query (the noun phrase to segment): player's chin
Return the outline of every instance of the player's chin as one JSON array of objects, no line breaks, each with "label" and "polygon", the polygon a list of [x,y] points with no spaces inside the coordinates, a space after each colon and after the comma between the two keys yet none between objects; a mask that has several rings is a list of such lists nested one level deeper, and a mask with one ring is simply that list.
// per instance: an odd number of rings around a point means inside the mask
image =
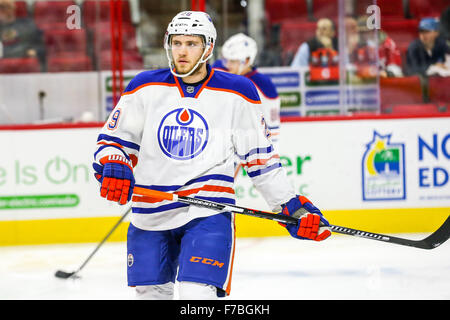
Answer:
[{"label": "player's chin", "polygon": [[177,73],[181,74],[185,74],[189,72],[192,68],[193,66],[191,64],[185,63],[175,63],[175,67],[177,71]]}]

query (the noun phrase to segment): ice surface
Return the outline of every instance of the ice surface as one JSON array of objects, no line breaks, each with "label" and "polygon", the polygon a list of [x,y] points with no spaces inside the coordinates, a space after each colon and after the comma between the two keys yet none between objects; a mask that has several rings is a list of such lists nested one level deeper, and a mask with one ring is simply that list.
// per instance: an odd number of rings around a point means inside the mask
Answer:
[{"label": "ice surface", "polygon": [[[247,299],[261,300],[266,299],[276,300],[281,299],[355,299],[359,300],[390,299],[450,299],[450,241],[433,250],[424,250],[341,235],[335,235],[324,242],[302,241],[287,237],[255,238],[237,238],[231,295],[228,299],[236,300]],[[53,276],[56,270],[73,271],[79,267],[98,243],[81,244],[0,247],[0,300],[77,300],[81,299],[86,300],[123,300],[134,299],[134,289],[126,286],[126,242],[112,243],[106,242],[80,273],[81,279],[59,279]],[[420,238],[427,235],[403,235],[401,237]]]}]

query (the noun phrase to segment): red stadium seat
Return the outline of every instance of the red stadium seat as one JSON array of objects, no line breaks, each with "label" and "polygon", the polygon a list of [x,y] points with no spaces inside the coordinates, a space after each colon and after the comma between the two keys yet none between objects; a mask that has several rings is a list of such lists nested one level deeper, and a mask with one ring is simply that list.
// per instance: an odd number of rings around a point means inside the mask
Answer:
[{"label": "red stadium seat", "polygon": [[308,40],[314,36],[316,31],[316,22],[306,22],[286,21],[281,24],[280,33],[280,42],[282,49],[283,64],[289,63],[302,43]]},{"label": "red stadium seat", "polygon": [[412,41],[418,37],[418,27],[419,21],[415,19],[403,19],[388,20],[381,20],[381,29],[387,33],[389,37],[391,37],[399,48],[407,48]]},{"label": "red stadium seat", "polygon": [[56,56],[52,56],[48,58],[48,72],[71,72],[92,71],[92,61],[88,56],[84,55],[60,55]]},{"label": "red stadium seat", "polygon": [[[143,70],[143,59],[141,55],[136,51],[124,51],[122,61],[123,59],[123,70]],[[111,51],[103,51],[98,58],[98,67],[102,70],[110,70],[112,67],[112,56]]]},{"label": "red stadium seat", "polygon": [[29,17],[28,16],[28,11],[27,2],[25,1],[15,1],[15,14],[17,18]]},{"label": "red stadium seat", "polygon": [[[398,18],[406,18],[405,9],[406,9],[403,5],[404,0],[377,0],[376,3],[380,8],[381,20],[383,21],[386,17],[387,19]],[[357,15],[367,15],[367,7],[374,4],[374,0],[355,0],[356,6],[356,11]]]},{"label": "red stadium seat", "polygon": [[271,23],[277,23],[281,22],[286,19],[295,19],[298,21],[304,21],[308,20],[309,16],[308,9],[307,0],[265,0],[265,7],[266,13],[268,18]]},{"label": "red stadium seat", "polygon": [[[110,23],[98,23],[93,25],[92,24],[93,32],[93,41],[96,54],[102,51],[111,49],[111,40]],[[132,25],[128,24],[124,24],[122,27],[122,50],[127,51],[133,51],[137,50],[136,33],[135,29]],[[117,33],[115,36],[118,37]]]},{"label": "red stadium seat", "polygon": [[409,76],[411,77],[391,78],[380,78],[380,93],[381,105],[382,111],[389,110],[392,106],[396,105],[419,104],[423,104],[423,100],[422,85],[418,76]]},{"label": "red stadium seat", "polygon": [[440,114],[441,112],[437,105],[433,104],[408,104],[406,105],[393,105],[390,110],[391,115],[392,114],[413,115],[428,114]]},{"label": "red stadium seat", "polygon": [[[110,22],[110,1],[106,0],[85,0],[82,5],[82,13],[83,21],[87,28],[91,28],[95,24],[102,22]],[[122,20],[124,24],[131,24],[131,10],[129,2],[126,0],[121,0],[122,8]]]},{"label": "red stadium seat", "polygon": [[48,56],[50,56],[62,53],[73,53],[86,54],[87,50],[87,35],[85,29],[76,29],[72,30],[66,29],[57,29],[55,30],[49,30],[45,31],[44,36],[46,48],[46,52]]},{"label": "red stadium seat", "polygon": [[336,20],[337,17],[339,12],[338,1],[339,0],[313,0],[312,3],[312,15],[313,15],[315,19],[326,18],[333,19],[331,20]]},{"label": "red stadium seat", "polygon": [[0,73],[22,73],[41,72],[41,67],[39,61],[35,58],[4,58],[0,60]]},{"label": "red stadium seat", "polygon": [[450,107],[450,77],[441,77],[433,76],[428,78],[429,90],[429,97],[431,102],[436,103],[440,105],[446,105]]},{"label": "red stadium seat", "polygon": [[412,16],[419,19],[423,17],[440,17],[445,8],[450,7],[450,0],[432,0],[434,1],[426,0],[409,0],[409,10]]},{"label": "red stadium seat", "polygon": [[72,5],[76,5],[75,1],[69,0],[62,0],[60,1],[36,1],[34,4],[34,19],[36,24],[41,30],[45,30],[51,28],[55,28],[55,26],[59,26],[61,28],[66,28],[66,21],[69,15],[67,13],[67,8]]},{"label": "red stadium seat", "polygon": [[302,43],[308,40],[314,36],[316,31],[316,22],[302,22],[291,21],[287,22],[283,22],[281,25],[280,36],[280,42],[283,49],[293,48],[297,49]]}]

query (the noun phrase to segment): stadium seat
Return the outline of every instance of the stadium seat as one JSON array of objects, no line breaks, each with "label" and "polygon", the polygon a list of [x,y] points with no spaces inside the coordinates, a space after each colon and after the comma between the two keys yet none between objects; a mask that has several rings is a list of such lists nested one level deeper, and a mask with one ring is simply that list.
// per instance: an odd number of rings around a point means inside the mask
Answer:
[{"label": "stadium seat", "polygon": [[426,0],[409,0],[409,11],[412,16],[419,19],[423,17],[440,17],[444,9],[450,6],[450,0],[432,0],[434,1]]},{"label": "stadium seat", "polygon": [[[87,28],[92,28],[94,24],[101,22],[110,22],[110,1],[106,0],[85,0],[82,4],[82,14],[83,22]],[[122,8],[122,23],[127,24],[131,24],[131,9],[128,0],[121,0]]]},{"label": "stadium seat", "polygon": [[312,0],[312,15],[313,15],[315,19],[326,18],[333,19],[331,20],[336,20],[339,12],[338,1],[339,0]]},{"label": "stadium seat", "polygon": [[4,58],[0,60],[0,73],[22,73],[41,72],[41,67],[39,61],[35,58]]},{"label": "stadium seat", "polygon": [[15,1],[15,14],[17,18],[21,18],[28,17],[28,9],[27,2],[25,1]]},{"label": "stadium seat", "polygon": [[58,29],[54,30],[46,30],[44,34],[45,43],[47,56],[51,56],[56,55],[62,53],[71,53],[86,54],[87,50],[87,34],[85,29],[76,29],[72,30],[66,29]]},{"label": "stadium seat", "polygon": [[[141,55],[136,51],[124,51],[122,61],[123,59],[123,70],[143,70],[143,59]],[[112,56],[111,51],[102,51],[98,58],[98,67],[102,70],[110,70],[112,67]]]},{"label": "stadium seat", "polygon": [[67,10],[68,7],[76,4],[75,1],[69,0],[62,0],[60,1],[36,1],[34,4],[33,15],[36,25],[42,30],[53,29],[57,26],[62,29],[66,27],[66,21],[68,17]]},{"label": "stadium seat", "polygon": [[414,104],[398,105],[394,105],[390,108],[390,112],[388,112],[392,114],[405,115],[410,115],[431,114],[440,114],[441,112],[437,105],[429,103],[427,104]]},{"label": "stadium seat", "polygon": [[422,85],[420,80],[418,76],[409,76],[411,77],[389,78],[380,78],[380,95],[381,105],[382,111],[389,110],[392,106],[397,105],[420,104],[424,104],[423,98]]},{"label": "stadium seat", "polygon": [[[403,6],[404,0],[377,0],[376,3],[380,8],[381,18],[382,21],[386,19],[399,19],[406,18],[406,8]],[[367,7],[374,4],[374,0],[355,0],[356,6],[356,11],[357,15],[367,15]]]},{"label": "stadium seat", "polygon": [[308,10],[307,0],[265,0],[265,6],[266,14],[268,18],[271,23],[279,23],[287,19],[294,19],[298,21],[307,21],[310,16]]},{"label": "stadium seat", "polygon": [[403,19],[388,20],[381,20],[381,29],[387,33],[387,35],[393,39],[399,49],[408,47],[410,43],[418,37],[418,27],[419,21],[416,19]]},{"label": "stadium seat", "polygon": [[316,22],[302,22],[290,21],[286,21],[281,24],[280,37],[280,42],[283,52],[291,52],[295,53],[300,45],[311,38],[314,37],[316,29]]},{"label": "stadium seat", "polygon": [[[111,39],[110,22],[104,22],[102,23],[97,23],[92,25],[93,43],[96,53],[106,50],[111,50]],[[132,25],[128,24],[124,24],[122,27],[122,50],[127,51],[133,51],[137,50],[136,33],[135,29]]]},{"label": "stadium seat", "polygon": [[47,62],[48,68],[48,72],[69,72],[92,71],[92,61],[88,56],[84,55],[58,55],[49,57]]},{"label": "stadium seat", "polygon": [[433,76],[428,78],[429,92],[429,98],[432,103],[436,103],[440,105],[446,105],[450,107],[450,77],[441,77]]}]

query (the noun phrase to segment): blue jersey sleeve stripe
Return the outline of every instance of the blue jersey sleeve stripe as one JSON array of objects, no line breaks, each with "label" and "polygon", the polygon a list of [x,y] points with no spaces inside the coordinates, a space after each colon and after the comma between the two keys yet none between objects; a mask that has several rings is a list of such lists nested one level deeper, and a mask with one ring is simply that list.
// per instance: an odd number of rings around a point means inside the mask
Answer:
[{"label": "blue jersey sleeve stripe", "polygon": [[97,142],[103,140],[114,142],[119,144],[125,147],[133,149],[138,151],[140,150],[140,146],[138,144],[120,139],[121,138],[111,136],[104,134],[100,134],[97,140]]},{"label": "blue jersey sleeve stripe", "polygon": [[281,164],[279,163],[275,163],[277,164],[274,164],[265,168],[257,170],[252,172],[248,172],[249,177],[253,178],[254,177],[264,174],[280,167],[281,167]]},{"label": "blue jersey sleeve stripe", "polygon": [[197,178],[191,180],[186,183],[185,186],[193,184],[198,182],[202,182],[210,180],[216,180],[229,182],[233,183],[234,182],[234,178],[230,176],[219,174],[213,174],[211,175],[207,175]]},{"label": "blue jersey sleeve stripe", "polygon": [[273,147],[271,144],[271,146],[264,148],[258,148],[252,149],[245,155],[241,155],[237,154],[238,157],[242,160],[247,160],[248,157],[255,154],[267,154],[273,151]]},{"label": "blue jersey sleeve stripe", "polygon": [[95,158],[99,152],[106,148],[110,147],[115,148],[121,151],[123,154],[127,159],[128,160],[130,160],[130,158],[129,156],[124,150],[117,146],[111,145],[102,145],[102,146],[98,148],[98,149],[94,154],[94,160]]},{"label": "blue jersey sleeve stripe", "polygon": [[208,175],[193,179],[188,181],[186,184],[182,185],[140,185],[136,184],[136,186],[148,189],[152,189],[154,190],[168,192],[172,191],[176,191],[185,186],[187,186],[198,182],[202,182],[210,180],[213,180],[224,181],[232,183],[234,182],[234,178],[230,176],[219,174],[211,174],[213,175]]}]

